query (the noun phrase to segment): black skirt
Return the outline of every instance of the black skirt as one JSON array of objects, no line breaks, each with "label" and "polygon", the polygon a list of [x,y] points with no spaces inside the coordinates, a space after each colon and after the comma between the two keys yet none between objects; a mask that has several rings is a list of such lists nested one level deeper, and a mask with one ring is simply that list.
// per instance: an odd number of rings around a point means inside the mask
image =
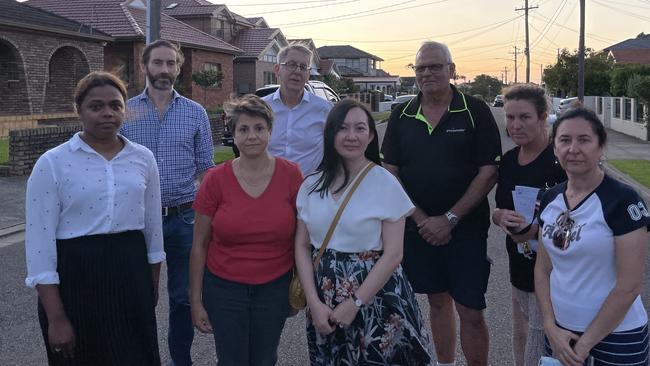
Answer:
[{"label": "black skirt", "polygon": [[148,263],[146,245],[141,231],[129,231],[124,233],[95,235],[57,241],[57,269],[60,281],[59,290],[65,312],[73,327],[76,339],[74,359],[67,359],[50,349],[48,338],[48,321],[40,300],[38,306],[39,319],[50,365],[100,365],[160,365],[155,310],[154,294],[151,267]]}]

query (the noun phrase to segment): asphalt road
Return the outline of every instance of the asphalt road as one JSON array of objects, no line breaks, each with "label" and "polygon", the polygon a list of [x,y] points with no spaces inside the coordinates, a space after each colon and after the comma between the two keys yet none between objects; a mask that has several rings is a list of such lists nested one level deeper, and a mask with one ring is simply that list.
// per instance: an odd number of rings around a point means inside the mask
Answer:
[{"label": "asphalt road", "polygon": [[[0,366],[16,365],[46,365],[43,342],[36,315],[36,294],[34,290],[26,288],[23,283],[25,275],[24,243],[21,234],[0,241]],[[513,365],[510,342],[510,287],[508,276],[507,258],[504,243],[504,233],[493,227],[489,232],[488,252],[494,263],[488,288],[486,317],[490,332],[490,365]],[[295,317],[288,319],[281,340],[278,365],[308,365],[308,359],[303,312]],[[157,308],[161,356],[165,365],[168,360],[166,337],[168,308],[166,302],[165,270],[163,267],[161,282],[161,301]],[[213,340],[210,336],[197,333],[192,351],[196,365],[216,365]],[[503,112],[501,108],[494,108],[493,112],[500,125],[504,152],[513,146],[503,132]],[[647,272],[643,297],[647,308],[650,303]],[[458,341],[457,352],[458,365],[466,365]],[[428,320],[428,308],[420,296],[419,301],[423,313]],[[386,125],[380,125],[380,136]],[[493,194],[489,197],[494,208]],[[646,269],[650,267],[646,258]]]}]

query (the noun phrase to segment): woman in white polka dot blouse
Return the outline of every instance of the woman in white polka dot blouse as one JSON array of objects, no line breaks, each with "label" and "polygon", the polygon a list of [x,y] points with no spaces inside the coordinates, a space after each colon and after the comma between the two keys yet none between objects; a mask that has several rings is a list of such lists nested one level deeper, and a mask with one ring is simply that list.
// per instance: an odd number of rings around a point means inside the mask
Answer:
[{"label": "woman in white polka dot blouse", "polygon": [[160,365],[155,314],[160,263],[165,259],[162,238],[160,187],[158,169],[152,153],[143,146],[133,143],[117,134],[125,116],[126,89],[122,81],[109,73],[93,72],[78,82],[74,103],[84,129],[68,141],[44,153],[37,161],[27,184],[26,229],[27,286],[36,288],[38,295],[38,314],[50,365]]}]

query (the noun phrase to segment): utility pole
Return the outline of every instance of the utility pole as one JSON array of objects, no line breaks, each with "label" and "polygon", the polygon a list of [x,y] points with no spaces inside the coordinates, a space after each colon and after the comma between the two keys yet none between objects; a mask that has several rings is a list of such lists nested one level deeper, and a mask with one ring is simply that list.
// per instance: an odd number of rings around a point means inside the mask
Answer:
[{"label": "utility pole", "polygon": [[526,46],[524,50],[524,53],[526,57],[526,83],[530,83],[530,60],[529,37],[529,31],[528,18],[529,10],[538,8],[538,6],[532,7],[528,7],[528,0],[525,0],[525,6],[522,8],[516,8],[515,11],[519,11],[524,10],[525,12],[525,28]]},{"label": "utility pole", "polygon": [[543,83],[543,64],[540,64],[540,87]]},{"label": "utility pole", "polygon": [[153,42],[160,38],[160,30],[161,8],[161,0],[147,0],[146,9],[147,26],[146,29],[146,45]]},{"label": "utility pole", "polygon": [[578,68],[578,98],[581,104],[584,102],[584,94],[585,88],[584,84],[585,64],[585,0],[580,0],[580,28],[579,45]]},{"label": "utility pole", "polygon": [[504,85],[508,85],[508,71],[507,66],[504,66],[504,70],[505,80]]},{"label": "utility pole", "polygon": [[518,81],[518,72],[517,55],[522,52],[520,51],[518,51],[518,47],[517,46],[513,46],[514,48],[514,52],[510,52],[510,54],[514,54],[514,83],[516,84]]}]

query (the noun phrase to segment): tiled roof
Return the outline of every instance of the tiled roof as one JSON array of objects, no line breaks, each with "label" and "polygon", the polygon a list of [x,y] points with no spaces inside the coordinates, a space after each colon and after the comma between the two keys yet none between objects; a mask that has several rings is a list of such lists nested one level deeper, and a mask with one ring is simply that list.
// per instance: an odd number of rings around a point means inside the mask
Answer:
[{"label": "tiled roof", "polygon": [[237,57],[253,57],[257,58],[269,45],[278,34],[279,32],[281,34],[280,30],[276,28],[252,28],[241,30],[237,36],[233,41],[233,45],[243,50],[245,52]]},{"label": "tiled roof", "polygon": [[650,48],[646,49],[628,49],[612,50],[610,51],[616,62],[622,64],[632,64],[630,63],[639,64],[650,64]]},{"label": "tiled roof", "polygon": [[635,38],[629,39],[618,43],[608,47],[604,49],[604,51],[617,50],[631,50],[646,49],[650,49],[650,34],[645,34],[641,33]]},{"label": "tiled roof", "polygon": [[251,23],[247,18],[235,13],[231,12],[236,22],[245,25],[252,26],[255,25]]},{"label": "tiled roof", "polygon": [[61,31],[67,34],[75,33],[82,37],[89,37],[107,39],[111,39],[108,35],[72,20],[51,13],[24,3],[20,3],[14,0],[0,0],[0,22],[9,22],[15,24],[24,25],[25,28],[44,27],[49,29]]},{"label": "tiled roof", "polygon": [[385,61],[379,57],[358,49],[354,47],[347,45],[337,45],[335,46],[324,46],[317,49],[319,54],[321,58],[325,58],[329,59],[334,58],[367,58],[372,59],[378,61]]},{"label": "tiled roof", "polygon": [[387,72],[382,69],[376,69],[376,75],[374,76],[381,77],[390,77],[391,75]]},{"label": "tiled roof", "polygon": [[[28,4],[90,26],[103,32],[117,39],[141,39],[145,38],[146,16],[145,9],[128,6],[120,0],[29,0]],[[161,38],[178,42],[182,45],[219,51],[224,53],[239,54],[241,50],[219,39],[190,26],[163,13],[161,19]]]},{"label": "tiled roof", "polygon": [[[218,11],[224,7],[224,5],[213,4],[204,0],[161,0],[161,6],[163,13],[173,16],[186,16],[207,15],[211,15],[215,12]],[[171,5],[176,4],[175,7]]]}]

